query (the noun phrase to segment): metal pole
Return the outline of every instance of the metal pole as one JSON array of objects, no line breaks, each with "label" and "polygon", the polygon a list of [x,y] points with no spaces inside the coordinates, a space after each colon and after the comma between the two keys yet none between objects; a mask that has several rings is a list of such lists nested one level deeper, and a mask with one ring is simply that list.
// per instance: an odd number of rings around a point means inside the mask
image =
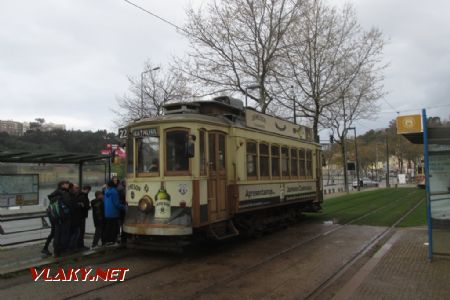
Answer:
[{"label": "metal pole", "polygon": [[144,114],[144,109],[143,92],[143,76],[145,72],[146,74],[146,71],[142,72],[141,73],[141,83],[140,81],[141,85],[140,90],[141,106],[140,115],[140,119],[142,119]]},{"label": "metal pole", "polygon": [[111,180],[111,156],[110,154],[108,161],[108,181]]},{"label": "metal pole", "polygon": [[389,188],[390,186],[390,180],[389,159],[389,151],[388,140],[388,136],[386,132],[386,172],[387,170],[386,177],[386,187]]},{"label": "metal pole", "polygon": [[161,69],[159,68],[161,67],[156,67],[152,69],[151,69],[141,72],[141,85],[140,89],[141,107],[141,115],[140,117],[141,119],[144,118],[144,105],[143,88],[143,77],[145,73],[149,73],[153,71]]},{"label": "metal pole", "polygon": [[378,144],[376,141],[376,179],[377,183],[379,181],[378,176],[378,150],[377,148]]},{"label": "metal pole", "polygon": [[426,111],[424,108],[422,111],[423,141],[424,147],[424,166],[423,166],[425,173],[426,196],[427,210],[428,237],[428,258],[430,261],[432,260],[433,248],[432,227],[431,208],[430,188],[429,169],[429,164],[428,141],[428,127],[427,120]]},{"label": "metal pole", "polygon": [[295,98],[294,87],[295,86],[291,85],[292,98],[293,102],[293,110],[294,124],[297,124],[296,117],[296,103]]},{"label": "metal pole", "polygon": [[348,172],[347,168],[347,164],[346,145],[345,141],[346,137],[346,130],[347,132],[346,126],[346,122],[345,118],[346,116],[345,109],[345,105],[344,98],[342,98],[344,119],[343,142],[343,148],[344,154],[343,152],[344,164],[344,181],[345,189],[346,193],[349,193],[348,183],[347,172]]},{"label": "metal pole", "polygon": [[245,90],[245,107],[249,106],[247,105],[247,101],[248,87],[246,87]]},{"label": "metal pole", "polygon": [[360,181],[359,166],[358,151],[357,146],[356,129],[357,128],[353,128],[354,132],[355,142],[355,147],[356,165],[357,179],[358,191],[360,191]]},{"label": "metal pole", "polygon": [[81,190],[83,183],[83,161],[80,161],[79,166],[79,186]]}]

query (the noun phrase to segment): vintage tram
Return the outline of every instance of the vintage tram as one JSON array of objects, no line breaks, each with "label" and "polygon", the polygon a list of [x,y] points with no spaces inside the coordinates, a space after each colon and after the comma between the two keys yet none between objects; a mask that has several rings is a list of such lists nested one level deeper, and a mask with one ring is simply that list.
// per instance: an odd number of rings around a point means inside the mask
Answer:
[{"label": "vintage tram", "polygon": [[321,154],[320,145],[314,142],[311,129],[243,107],[241,101],[226,96],[207,101],[167,104],[164,115],[140,120],[129,125],[123,133],[127,140],[127,157],[126,196],[128,207],[123,227],[128,236],[129,242],[142,243],[164,237],[196,237],[222,239],[240,234],[256,234],[278,224],[292,221],[305,211],[320,211],[322,201]]}]

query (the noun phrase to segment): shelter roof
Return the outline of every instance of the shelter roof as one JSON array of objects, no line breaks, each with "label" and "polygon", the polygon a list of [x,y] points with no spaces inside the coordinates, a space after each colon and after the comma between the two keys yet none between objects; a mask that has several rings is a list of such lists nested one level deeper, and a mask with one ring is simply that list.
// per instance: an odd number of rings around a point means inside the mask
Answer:
[{"label": "shelter roof", "polygon": [[[450,145],[450,127],[430,127],[432,128],[428,128],[428,143],[431,144],[443,144]],[[418,144],[423,144],[423,132],[419,132],[421,133],[411,133],[403,134],[404,137],[408,139],[411,143]]]},{"label": "shelter roof", "polygon": [[36,152],[13,150],[15,151],[4,151],[0,150],[0,162],[13,163],[39,163],[62,164],[80,164],[84,162],[107,159],[111,156],[102,154],[82,153],[54,152]]}]

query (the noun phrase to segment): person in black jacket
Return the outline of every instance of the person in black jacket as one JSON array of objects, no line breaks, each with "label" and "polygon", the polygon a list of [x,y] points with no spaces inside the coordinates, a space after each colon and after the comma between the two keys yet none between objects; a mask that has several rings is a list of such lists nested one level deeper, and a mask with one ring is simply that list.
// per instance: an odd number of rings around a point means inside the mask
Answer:
[{"label": "person in black jacket", "polygon": [[54,225],[55,225],[53,241],[54,252],[54,256],[58,257],[68,248],[70,231],[71,217],[70,211],[71,199],[69,192],[69,181],[61,181],[58,185],[58,189],[51,194],[49,196],[50,201],[58,201],[61,205],[60,204],[61,212],[61,216],[56,220],[54,220]]},{"label": "person in black jacket", "polygon": [[74,251],[78,249],[78,240],[79,240],[81,224],[83,216],[83,204],[82,195],[78,184],[71,184],[70,188],[71,204],[70,209],[71,207],[71,218],[69,244],[69,250]]},{"label": "person in black jacket", "polygon": [[88,249],[84,244],[85,229],[86,223],[86,218],[88,217],[88,213],[90,208],[90,203],[88,195],[91,190],[91,186],[87,185],[85,185],[81,191],[78,200],[80,202],[81,208],[80,228],[78,240],[77,244],[77,248],[85,250]]},{"label": "person in black jacket", "polygon": [[91,201],[92,213],[95,229],[94,240],[93,238],[92,248],[94,248],[98,246],[99,239],[100,240],[101,240],[103,232],[104,224],[104,213],[103,192],[101,191],[96,191],[95,194],[95,199]]}]

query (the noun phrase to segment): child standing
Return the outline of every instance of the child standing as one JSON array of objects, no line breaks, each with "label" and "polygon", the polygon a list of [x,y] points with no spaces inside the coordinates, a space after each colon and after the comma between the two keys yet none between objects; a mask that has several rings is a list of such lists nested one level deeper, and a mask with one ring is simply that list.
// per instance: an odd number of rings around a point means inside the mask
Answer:
[{"label": "child standing", "polygon": [[101,191],[96,191],[95,194],[95,199],[91,201],[92,213],[94,223],[95,227],[95,232],[93,241],[92,248],[99,246],[98,245],[99,240],[102,239],[103,230],[104,224],[104,213],[103,192]]}]

